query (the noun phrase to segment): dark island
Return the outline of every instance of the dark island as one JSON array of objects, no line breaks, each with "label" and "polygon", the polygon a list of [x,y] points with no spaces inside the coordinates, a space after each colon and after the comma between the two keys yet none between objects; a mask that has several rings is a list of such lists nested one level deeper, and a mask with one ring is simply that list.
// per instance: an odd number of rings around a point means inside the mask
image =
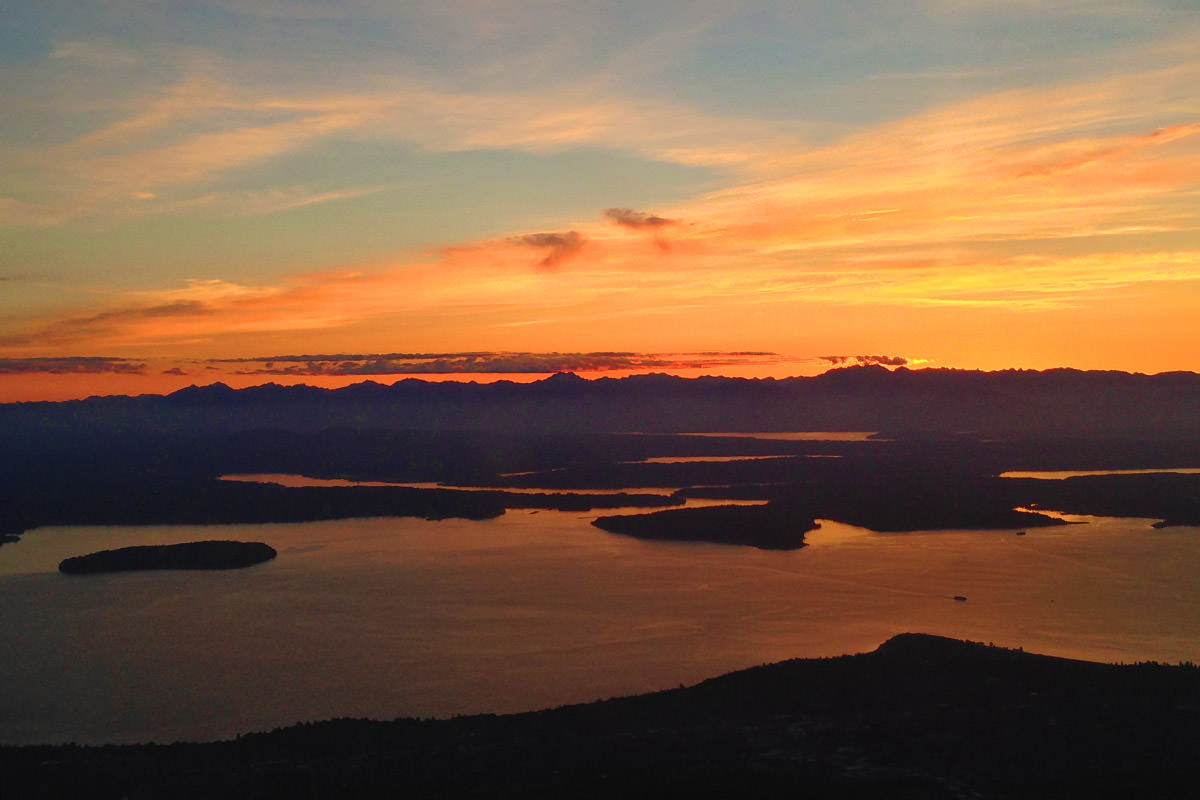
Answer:
[{"label": "dark island", "polygon": [[818,527],[815,520],[802,512],[770,505],[742,506],[730,505],[685,509],[675,509],[650,513],[604,516],[592,521],[593,525],[608,532],[622,534],[644,539],[670,541],[692,541],[751,546],[771,550],[791,550],[803,547],[805,533]]},{"label": "dark island", "polygon": [[63,560],[59,565],[59,571],[66,574],[91,574],[122,571],[151,570],[219,570],[249,567],[276,558],[277,552],[266,543],[210,540],[169,545],[135,546],[97,552]]},{"label": "dark island", "polygon": [[779,798],[783,797],[932,799],[1194,798],[1199,785],[1200,671],[1193,666],[1109,665],[1050,657],[930,636],[905,634],[866,654],[782,662],[726,675],[686,688],[524,714],[384,722],[345,719],[306,724],[222,742],[166,745],[0,747],[4,798],[290,798],[301,797],[576,798]]}]

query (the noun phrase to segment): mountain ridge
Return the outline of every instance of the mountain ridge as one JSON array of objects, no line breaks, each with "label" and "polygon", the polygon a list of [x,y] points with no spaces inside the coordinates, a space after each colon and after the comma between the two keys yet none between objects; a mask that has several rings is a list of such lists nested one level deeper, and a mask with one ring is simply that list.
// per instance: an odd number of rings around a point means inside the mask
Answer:
[{"label": "mountain ridge", "polygon": [[411,378],[388,385],[367,381],[335,389],[270,383],[236,390],[223,383],[187,387],[167,395],[107,396],[75,400],[0,404],[0,431],[26,426],[142,426],[224,432],[266,427],[308,431],[349,424],[362,428],[430,430],[499,430],[675,433],[834,430],[941,433],[958,432],[1092,434],[1172,437],[1200,434],[1200,374],[1184,372],[1148,374],[1074,369],[981,371],[854,366],[835,369],[813,377],[773,378],[681,377],[657,373],[590,380],[565,372],[531,383],[432,382]]}]

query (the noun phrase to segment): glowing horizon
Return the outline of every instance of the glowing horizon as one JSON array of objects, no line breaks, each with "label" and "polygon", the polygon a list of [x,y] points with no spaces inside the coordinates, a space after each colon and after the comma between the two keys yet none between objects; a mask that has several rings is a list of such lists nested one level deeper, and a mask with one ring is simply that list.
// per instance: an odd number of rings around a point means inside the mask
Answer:
[{"label": "glowing horizon", "polygon": [[[52,1],[17,10],[0,43],[0,79],[8,99],[0,138],[0,401],[168,391],[191,384],[250,380],[238,366],[277,354],[624,354],[649,359],[645,364],[608,363],[583,375],[631,370],[786,377],[822,371],[828,354],[881,354],[897,363],[975,369],[1066,367],[1151,372],[1200,370],[1200,11],[1178,2],[1028,4],[1003,0],[921,0],[904,8],[863,0],[838,5],[706,2],[686,4],[412,3],[206,0],[156,17],[123,0],[64,15]],[[262,368],[259,379],[348,381],[351,374]],[[359,372],[357,376],[493,375],[474,367],[463,372]]]},{"label": "glowing horizon", "polygon": [[[726,364],[720,367],[668,365],[658,369],[634,368],[589,368],[512,372],[493,371],[341,373],[283,373],[259,371],[193,373],[169,370],[157,372],[150,369],[122,371],[47,370],[21,373],[2,371],[6,365],[0,362],[0,403],[83,400],[95,397],[116,396],[167,395],[186,388],[207,388],[218,384],[237,389],[277,385],[337,389],[368,382],[386,386],[409,380],[437,383],[446,382],[483,384],[540,382],[559,374],[571,374],[586,380],[615,379],[656,374],[689,379],[712,377],[729,379],[778,380],[813,377],[846,367],[877,366],[890,370],[947,369],[936,365],[894,363],[899,357],[877,356],[836,356],[768,364],[762,363]],[[959,371],[1005,372],[1023,368],[1009,367],[995,370],[973,370],[950,368]],[[38,380],[47,375],[51,380]]]}]

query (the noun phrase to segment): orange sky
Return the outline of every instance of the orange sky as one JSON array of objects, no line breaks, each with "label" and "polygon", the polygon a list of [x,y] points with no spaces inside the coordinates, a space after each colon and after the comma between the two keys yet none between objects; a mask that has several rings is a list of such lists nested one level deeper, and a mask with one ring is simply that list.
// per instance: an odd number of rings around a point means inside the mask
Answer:
[{"label": "orange sky", "polygon": [[[770,4],[664,5],[623,16],[607,9],[552,10],[535,2],[496,16],[479,4],[310,6],[248,1],[223,22],[199,14],[161,28],[151,19],[123,29],[99,11],[70,20],[29,10],[24,49],[0,43],[4,84],[14,99],[0,132],[0,357],[0,401],[168,391],[193,383],[394,381],[401,376],[364,367],[375,354],[533,354],[522,380],[570,367],[571,354],[635,353],[587,375],[645,370],[779,376],[820,372],[830,356],[883,355],[897,363],[979,369],[1073,367],[1151,372],[1200,369],[1200,11],[1167,3],[1109,5],[918,2],[903,10],[855,0],[827,17],[805,3],[788,12]],[[361,355],[352,368],[292,359],[285,375],[269,357]],[[296,48],[295,29],[308,29],[312,52]],[[765,355],[679,358],[679,354],[747,352]],[[480,380],[498,374],[471,361]]]}]

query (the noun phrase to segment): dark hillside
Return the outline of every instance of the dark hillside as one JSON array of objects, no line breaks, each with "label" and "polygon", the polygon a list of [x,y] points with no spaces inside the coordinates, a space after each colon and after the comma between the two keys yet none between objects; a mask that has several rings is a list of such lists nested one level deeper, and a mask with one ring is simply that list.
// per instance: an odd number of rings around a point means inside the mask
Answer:
[{"label": "dark hillside", "polygon": [[1059,659],[910,633],[893,639],[871,654],[779,663],[734,673],[684,689],[513,716],[479,716],[440,721],[401,720],[389,723],[345,720],[303,725],[221,743],[156,746],[0,748],[4,798],[166,798],[421,797],[464,798],[738,797],[905,798],[1194,798],[1200,770],[1195,754],[1200,743],[1200,671],[1193,667],[1115,666]]}]

